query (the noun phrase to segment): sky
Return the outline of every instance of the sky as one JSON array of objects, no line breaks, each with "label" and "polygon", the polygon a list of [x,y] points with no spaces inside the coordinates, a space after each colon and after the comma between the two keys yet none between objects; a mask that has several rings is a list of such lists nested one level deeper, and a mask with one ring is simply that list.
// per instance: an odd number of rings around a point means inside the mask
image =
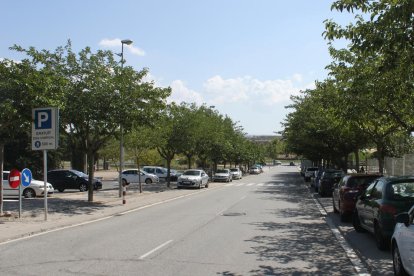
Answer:
[{"label": "sky", "polygon": [[78,52],[88,46],[95,52],[100,49],[111,50],[115,53],[121,53],[121,39],[130,39],[134,43],[124,48],[124,57],[127,65],[139,70],[149,68],[147,79],[155,82],[156,86],[173,88],[169,101],[204,104],[231,118],[250,135],[273,135],[283,130],[282,123],[291,109],[284,108],[291,103],[290,96],[299,94],[303,90],[315,87],[315,81],[322,81],[328,76],[325,68],[332,60],[329,55],[327,41],[323,38],[324,20],[331,19],[343,25],[351,21],[351,15],[331,11],[332,0],[129,0],[73,0],[69,1],[41,0],[0,1],[0,58],[19,60],[23,57],[8,48],[15,44],[39,49],[53,50],[71,40],[73,49]]}]

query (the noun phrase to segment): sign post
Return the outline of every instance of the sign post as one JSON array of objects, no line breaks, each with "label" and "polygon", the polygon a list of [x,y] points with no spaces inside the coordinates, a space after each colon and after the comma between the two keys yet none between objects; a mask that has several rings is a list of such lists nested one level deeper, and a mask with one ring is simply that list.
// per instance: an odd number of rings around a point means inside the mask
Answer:
[{"label": "sign post", "polygon": [[22,201],[21,194],[21,184],[20,186],[21,180],[21,172],[16,169],[12,169],[9,174],[8,180],[9,184],[10,187],[14,189],[18,188],[19,206],[19,218],[21,218]]},{"label": "sign post", "polygon": [[32,110],[32,150],[43,150],[44,164],[44,198],[45,220],[47,220],[47,150],[57,149],[58,145],[59,135],[59,112],[57,108],[53,107],[49,107],[45,108],[36,108]]}]

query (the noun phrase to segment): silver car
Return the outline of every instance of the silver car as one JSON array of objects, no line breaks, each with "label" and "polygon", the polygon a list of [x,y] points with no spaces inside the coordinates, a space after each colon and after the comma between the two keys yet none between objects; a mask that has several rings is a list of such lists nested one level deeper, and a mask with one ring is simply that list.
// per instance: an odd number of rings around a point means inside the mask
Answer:
[{"label": "silver car", "polygon": [[[22,196],[26,198],[34,198],[38,196],[44,196],[44,181],[34,180],[32,180],[30,185],[27,187],[22,187]],[[8,171],[3,171],[3,196],[6,198],[18,198],[19,192],[19,188],[11,188],[9,184],[8,177],[10,172]],[[46,186],[48,195],[50,195],[54,193],[54,189],[52,185],[53,184],[47,183]]]},{"label": "silver car", "polygon": [[178,177],[177,184],[177,188],[188,187],[193,187],[201,189],[203,187],[208,188],[209,184],[209,177],[205,171],[200,169],[188,169],[190,170],[186,170],[183,174]]},{"label": "silver car", "polygon": [[232,181],[232,174],[231,174],[229,169],[218,169],[215,173],[213,177],[213,181],[221,181],[228,182]]},{"label": "silver car", "polygon": [[396,216],[396,224],[393,235],[391,241],[391,248],[393,260],[394,275],[414,275],[414,220],[414,206],[406,213],[401,213]]},{"label": "silver car", "polygon": [[127,169],[129,170],[124,170],[122,173],[122,180],[123,184],[128,185],[131,183],[139,183],[139,182],[148,184],[157,183],[159,182],[159,177],[155,175],[147,173],[148,172],[142,171],[138,172],[138,169]]},{"label": "silver car", "polygon": [[232,179],[242,179],[242,171],[238,168],[231,168],[230,170],[232,177]]}]

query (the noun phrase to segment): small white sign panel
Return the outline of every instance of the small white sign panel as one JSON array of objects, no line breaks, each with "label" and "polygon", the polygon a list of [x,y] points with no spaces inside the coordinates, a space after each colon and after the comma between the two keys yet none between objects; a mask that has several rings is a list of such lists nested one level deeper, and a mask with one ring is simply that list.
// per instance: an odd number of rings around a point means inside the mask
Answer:
[{"label": "small white sign panel", "polygon": [[46,108],[37,108],[33,109],[32,116],[33,121],[32,124],[32,150],[44,150],[57,149],[58,145],[59,135],[59,129],[58,125],[59,121],[59,116],[58,109],[54,107],[48,107]]}]

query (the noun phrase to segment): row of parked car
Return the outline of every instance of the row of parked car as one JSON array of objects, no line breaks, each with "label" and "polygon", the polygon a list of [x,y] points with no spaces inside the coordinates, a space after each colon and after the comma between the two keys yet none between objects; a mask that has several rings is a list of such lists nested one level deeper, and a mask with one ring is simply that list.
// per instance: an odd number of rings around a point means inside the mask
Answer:
[{"label": "row of parked car", "polygon": [[[320,195],[332,197],[333,212],[338,213],[342,222],[351,220],[354,228],[358,233],[367,232],[374,235],[377,247],[381,250],[391,249],[394,271],[396,275],[414,275],[414,181],[414,176],[385,177],[379,174],[351,173],[346,174],[342,171],[314,167],[306,169],[304,176],[305,182],[309,182]],[[313,170],[313,175],[305,173]]]}]

